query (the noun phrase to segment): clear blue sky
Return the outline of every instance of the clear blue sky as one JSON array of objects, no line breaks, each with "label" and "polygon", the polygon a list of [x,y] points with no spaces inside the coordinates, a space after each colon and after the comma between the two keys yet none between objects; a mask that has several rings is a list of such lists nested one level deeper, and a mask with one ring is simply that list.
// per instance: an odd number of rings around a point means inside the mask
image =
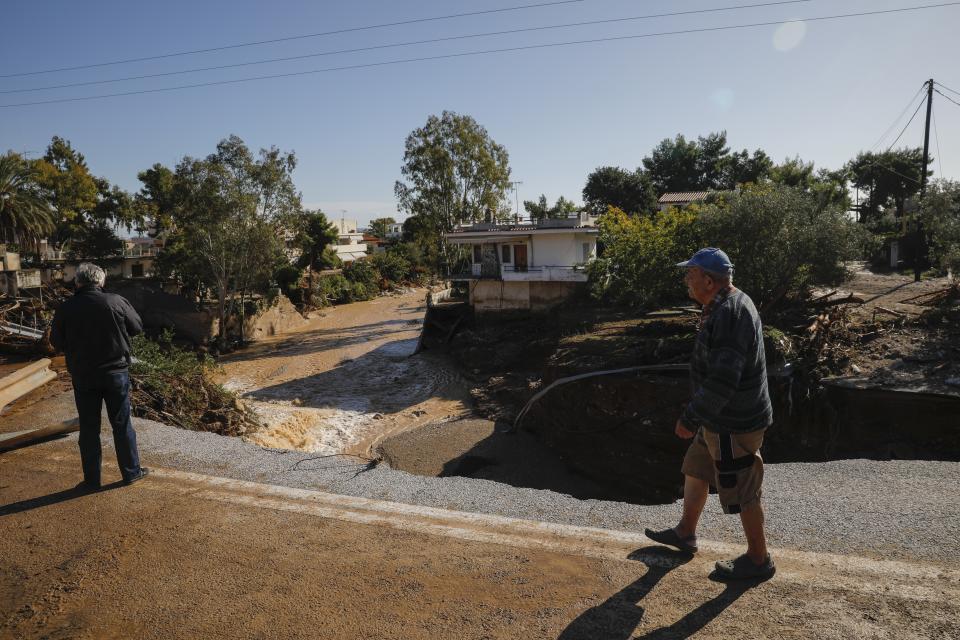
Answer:
[{"label": "clear blue sky", "polygon": [[[136,173],[158,161],[171,166],[185,155],[205,156],[222,137],[237,133],[253,148],[274,145],[297,153],[296,182],[306,202],[338,218],[343,210],[363,223],[375,215],[397,216],[392,185],[400,176],[404,138],[430,115],[447,109],[474,116],[508,152],[521,199],[564,196],[578,201],[587,175],[599,165],[635,167],[659,140],[681,133],[691,137],[725,128],[734,149],[763,147],[776,161],[795,154],[832,169],[878,141],[925,79],[932,77],[960,92],[960,5],[910,13],[530,50],[85,101],[0,109],[0,148],[40,155],[54,134],[67,138],[85,155],[93,172],[129,190],[139,189]],[[0,75],[94,63],[447,14],[531,4],[538,0],[356,0],[345,2],[218,0],[153,2],[49,0],[6,4],[0,51]],[[0,90],[5,91],[507,29],[756,3],[763,0],[586,0],[563,5],[365,31],[137,63],[31,76],[0,78]],[[931,4],[937,0],[815,0],[787,5],[462,40],[103,85],[0,95],[0,104],[92,95],[477,50],[819,16]],[[934,94],[940,146],[932,139],[936,175],[960,179],[960,107]],[[922,144],[922,110],[902,139],[913,146]]]}]

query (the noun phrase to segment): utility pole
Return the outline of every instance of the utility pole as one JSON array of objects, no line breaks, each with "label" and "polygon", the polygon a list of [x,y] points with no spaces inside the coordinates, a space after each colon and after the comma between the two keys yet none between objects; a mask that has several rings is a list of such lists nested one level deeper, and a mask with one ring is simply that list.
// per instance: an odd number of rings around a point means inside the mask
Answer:
[{"label": "utility pole", "polygon": [[516,206],[515,215],[515,222],[519,223],[520,219],[519,214],[519,206],[518,191],[517,187],[524,183],[521,181],[515,181],[510,183],[514,191],[515,195],[515,202]]},{"label": "utility pole", "polygon": [[[929,157],[929,145],[934,81],[931,77],[927,83],[927,104],[922,168],[919,205],[922,212],[926,189]],[[917,236],[915,245],[916,251],[914,262],[914,270],[915,282],[919,282],[921,278],[921,272],[926,260],[926,245],[924,241],[921,215],[918,210],[916,232]]]}]

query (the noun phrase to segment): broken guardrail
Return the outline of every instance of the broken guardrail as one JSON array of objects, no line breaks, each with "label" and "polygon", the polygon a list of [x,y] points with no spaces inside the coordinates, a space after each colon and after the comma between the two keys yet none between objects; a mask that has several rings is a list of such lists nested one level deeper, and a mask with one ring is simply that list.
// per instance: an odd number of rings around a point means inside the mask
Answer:
[{"label": "broken guardrail", "polygon": [[13,401],[55,379],[58,375],[49,368],[51,363],[50,359],[41,359],[26,366],[0,379],[0,411]]},{"label": "broken guardrail", "polygon": [[[57,374],[49,368],[51,363],[50,359],[41,359],[26,366],[0,379],[0,411],[12,402],[56,378]],[[8,451],[62,436],[79,429],[79,421],[75,418],[57,424],[17,434],[0,439],[0,452]]]}]

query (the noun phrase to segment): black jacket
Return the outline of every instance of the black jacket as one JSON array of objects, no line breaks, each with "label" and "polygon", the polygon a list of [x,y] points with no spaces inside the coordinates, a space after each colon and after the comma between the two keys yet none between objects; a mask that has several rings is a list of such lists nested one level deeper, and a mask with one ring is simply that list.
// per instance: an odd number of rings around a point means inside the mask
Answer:
[{"label": "black jacket", "polygon": [[104,292],[96,286],[87,286],[78,290],[74,295],[59,306],[53,320],[50,338],[52,344],[57,350],[65,353],[68,370],[74,378],[92,374],[119,372],[127,369],[130,363],[131,345],[130,338],[143,332],[142,320],[127,300],[121,296]]}]

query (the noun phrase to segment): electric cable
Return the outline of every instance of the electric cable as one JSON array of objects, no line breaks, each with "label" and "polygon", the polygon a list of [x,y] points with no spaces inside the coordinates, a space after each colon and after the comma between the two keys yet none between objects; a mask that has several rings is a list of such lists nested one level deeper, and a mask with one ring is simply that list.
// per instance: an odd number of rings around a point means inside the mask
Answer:
[{"label": "electric cable", "polygon": [[871,148],[871,151],[875,150],[886,138],[894,129],[907,112],[919,95],[921,95],[926,83],[923,83],[894,121]]},{"label": "electric cable", "polygon": [[942,178],[944,177],[942,166],[942,156],[939,139],[938,129],[936,124],[935,109],[931,109],[931,114],[937,147],[937,159],[939,170],[939,177]]},{"label": "electric cable", "polygon": [[134,58],[106,62],[0,75],[0,78],[18,77],[116,65],[227,50],[311,38],[398,26],[490,14],[584,2],[585,0],[556,0],[554,1],[461,13],[355,27],[338,29],[329,31],[227,45]]},{"label": "electric cable", "polygon": [[958,106],[960,106],[960,102],[958,102],[945,94],[941,92],[937,89],[934,89],[937,93],[951,102]]},{"label": "electric cable", "polygon": [[314,53],[205,67],[100,80],[79,82],[20,89],[0,90],[0,94],[8,94],[21,93],[104,84],[185,74],[314,58],[335,55],[365,52],[377,50],[495,36],[551,30],[556,29],[598,25],[686,15],[764,7],[802,2],[809,2],[814,0],[782,0],[777,2],[769,2],[721,7],[716,8],[634,16],[514,29],[436,38]]},{"label": "electric cable", "polygon": [[934,84],[939,86],[960,96],[960,92],[950,88],[938,81],[935,81]]},{"label": "electric cable", "polygon": [[917,106],[917,107],[913,114],[898,136],[897,137],[886,150],[888,153],[897,143],[901,138],[915,118],[917,114],[923,105],[922,100]]},{"label": "electric cable", "polygon": [[[8,108],[93,100],[115,97],[156,93],[196,88],[234,84],[270,79],[302,76],[333,72],[466,57],[589,44],[624,41],[678,35],[727,31],[784,24],[783,20],[763,22],[641,34],[509,47],[384,61],[277,74],[272,74],[227,80],[199,83],[98,95],[16,103],[0,105],[0,108]],[[960,5],[960,1],[923,5],[892,9],[813,17],[794,20],[788,22],[814,22],[933,9]]]}]

